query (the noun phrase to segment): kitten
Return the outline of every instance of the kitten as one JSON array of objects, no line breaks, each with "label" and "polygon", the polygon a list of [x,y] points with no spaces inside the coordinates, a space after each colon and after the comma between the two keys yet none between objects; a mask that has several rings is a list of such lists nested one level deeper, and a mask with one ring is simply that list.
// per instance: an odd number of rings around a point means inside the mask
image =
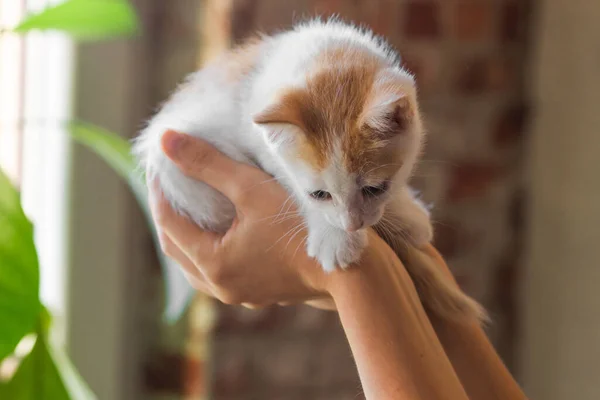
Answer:
[{"label": "kitten", "polygon": [[[413,76],[400,66],[397,54],[381,40],[368,31],[331,20],[327,22],[313,21],[299,25],[292,30],[272,36],[263,36],[225,54],[203,69],[191,75],[150,122],[136,142],[135,150],[150,177],[157,176],[165,196],[176,210],[188,216],[205,229],[222,232],[228,229],[235,215],[234,206],[217,191],[182,174],[161,150],[160,139],[165,131],[172,129],[205,139],[235,160],[257,166],[269,173],[288,189],[300,208],[308,227],[307,253],[318,260],[326,271],[343,268],[359,260],[362,251],[367,244],[366,227],[373,227],[397,250],[406,244],[402,238],[414,246],[420,246],[432,240],[432,228],[427,210],[413,195],[407,183],[420,152],[424,135]],[[440,314],[453,318],[474,317],[481,318],[484,314],[480,306],[452,285],[442,272],[432,267],[414,267],[408,266],[425,304]]]}]

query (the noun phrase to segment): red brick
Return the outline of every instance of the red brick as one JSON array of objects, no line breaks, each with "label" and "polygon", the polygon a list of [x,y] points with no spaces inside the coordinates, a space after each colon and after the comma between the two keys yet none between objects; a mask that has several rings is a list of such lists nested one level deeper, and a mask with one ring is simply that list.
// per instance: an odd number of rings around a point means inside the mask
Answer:
[{"label": "red brick", "polygon": [[421,62],[415,57],[408,56],[405,54],[402,55],[403,63],[403,67],[413,74],[417,80],[419,80],[423,73],[423,67]]},{"label": "red brick", "polygon": [[503,111],[498,120],[495,128],[494,137],[494,143],[498,146],[503,147],[517,143],[521,140],[525,132],[528,113],[527,107],[523,104],[518,104],[510,107]]},{"label": "red brick", "polygon": [[231,24],[232,36],[237,43],[248,37],[254,34],[257,9],[257,0],[236,0],[236,4],[231,13]]},{"label": "red brick", "polygon": [[250,332],[262,330],[270,330],[275,329],[279,326],[285,325],[290,318],[292,311],[281,307],[273,306],[261,309],[250,309],[240,306],[232,306],[219,303],[218,306],[217,321],[215,325],[215,331],[219,333],[224,333],[233,331],[238,332]]},{"label": "red brick", "polygon": [[478,197],[484,195],[492,184],[495,182],[502,172],[501,168],[496,165],[483,162],[465,162],[459,163],[452,167],[449,176],[449,184],[447,198],[452,201]]},{"label": "red brick", "polygon": [[184,394],[188,397],[200,398],[206,391],[204,364],[202,361],[188,356],[185,361],[184,374]]},{"label": "red brick", "polygon": [[523,33],[523,17],[524,5],[522,1],[509,1],[502,5],[500,24],[500,37],[506,41],[516,41],[522,39]]},{"label": "red brick", "polygon": [[350,348],[346,340],[336,335],[326,335],[320,345],[320,351],[314,355],[314,370],[317,384],[321,387],[330,387],[336,386],[360,388],[360,383],[356,366]]},{"label": "red brick", "polygon": [[462,2],[455,5],[453,22],[455,35],[460,39],[465,40],[477,40],[482,39],[488,36],[490,31],[490,27],[492,24],[492,16],[491,3],[487,2]]},{"label": "red brick", "polygon": [[317,15],[321,15],[326,16],[338,13],[344,8],[342,0],[314,0],[314,10]]},{"label": "red brick", "polygon": [[439,89],[440,81],[440,72],[443,67],[443,56],[438,48],[428,48],[417,51],[406,51],[402,52],[403,66],[408,70],[415,75],[416,82],[420,93],[425,93],[434,92]]},{"label": "red brick", "polygon": [[202,361],[177,353],[163,353],[155,354],[146,364],[144,370],[144,381],[146,390],[155,393],[162,393],[185,394],[192,390],[194,393],[203,391],[203,368]]},{"label": "red brick", "polygon": [[404,33],[408,39],[431,39],[439,37],[441,34],[441,28],[440,7],[438,2],[430,1],[412,1],[405,5]]},{"label": "red brick", "polygon": [[434,245],[444,258],[450,258],[456,256],[461,250],[461,244],[464,243],[466,235],[459,225],[449,220],[445,220],[443,221],[436,221],[434,228],[435,230],[434,241]]},{"label": "red brick", "polygon": [[260,345],[253,349],[255,354],[253,358],[253,367],[254,375],[258,381],[273,387],[303,387],[311,380],[312,374],[311,363],[316,354],[321,350],[320,347],[315,347],[315,343],[301,338],[296,338],[292,340],[282,340],[278,341],[268,340],[263,340]]},{"label": "red brick", "polygon": [[472,280],[470,275],[463,273],[457,273],[453,271],[452,270],[454,278],[456,281],[459,287],[468,294],[470,291],[469,287],[472,283]]},{"label": "red brick", "polygon": [[496,91],[507,90],[515,85],[514,69],[509,61],[502,58],[493,56],[494,57],[477,57],[465,61],[461,61],[458,71],[457,84],[459,90],[466,94],[479,94],[492,91]]},{"label": "red brick", "polygon": [[249,359],[243,352],[237,351],[231,351],[227,352],[219,352],[213,362],[213,369],[212,373],[214,382],[213,387],[214,394],[220,397],[225,396],[242,395],[246,394],[251,389],[253,381],[251,366]]},{"label": "red brick", "polygon": [[360,17],[360,20],[372,29],[376,34],[381,35],[389,39],[393,39],[394,30],[397,25],[397,16],[399,4],[400,2],[393,0],[380,0],[376,1],[370,0],[361,0],[357,12]]},{"label": "red brick", "polygon": [[291,316],[290,328],[302,332],[327,331],[339,325],[339,316],[334,312],[321,310],[308,306],[300,306],[292,308],[293,313]]}]

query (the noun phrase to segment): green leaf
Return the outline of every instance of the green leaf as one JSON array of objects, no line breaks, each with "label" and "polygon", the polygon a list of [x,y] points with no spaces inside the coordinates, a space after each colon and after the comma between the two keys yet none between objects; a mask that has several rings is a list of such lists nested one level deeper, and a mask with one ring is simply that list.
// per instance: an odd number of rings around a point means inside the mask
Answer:
[{"label": "green leaf", "polygon": [[47,350],[56,368],[66,390],[69,394],[69,398],[73,400],[94,400],[96,397],[80,374],[79,374],[69,358],[62,349],[52,345],[51,343],[48,343]]},{"label": "green leaf", "polygon": [[116,134],[94,125],[81,122],[75,122],[70,125],[70,133],[75,140],[90,149],[99,156],[122,178],[128,183],[145,213],[149,211],[147,192],[147,188],[144,182],[143,177],[137,170],[137,164],[131,152],[131,146],[129,142]]},{"label": "green leaf", "polygon": [[11,354],[22,337],[28,333],[33,332],[39,311],[39,269],[36,249],[34,244],[33,227],[21,208],[19,194],[5,174],[0,169],[0,360]]},{"label": "green leaf", "polygon": [[39,317],[39,320],[38,333],[41,333],[47,336],[49,333],[52,323],[52,316],[49,311],[45,306],[41,305]]},{"label": "green leaf", "polygon": [[147,187],[142,174],[137,169],[137,164],[131,153],[131,146],[129,142],[114,133],[90,124],[78,122],[71,124],[70,133],[75,140],[84,145],[99,156],[128,183],[138,202],[143,211],[151,230],[156,244],[157,254],[162,267],[165,281],[166,305],[164,317],[167,322],[172,323],[176,322],[185,311],[190,301],[196,292],[189,284],[178,265],[163,254],[160,248],[149,207]]},{"label": "green leaf", "polygon": [[79,40],[94,40],[122,36],[129,36],[135,34],[138,30],[138,20],[134,9],[126,0],[69,0],[54,6],[51,6],[38,13],[27,16],[13,31],[23,33],[33,30],[55,30],[62,31]]},{"label": "green leaf", "polygon": [[63,354],[49,345],[44,335],[39,334],[32,350],[22,361],[17,371],[13,377],[7,384],[0,387],[0,399],[23,400],[92,400],[96,398]]},{"label": "green leaf", "polygon": [[11,380],[7,385],[3,387],[0,393],[0,398],[20,400],[48,399],[59,400],[70,400],[69,396],[47,350],[44,339],[38,337],[32,351],[22,361],[17,371]]}]

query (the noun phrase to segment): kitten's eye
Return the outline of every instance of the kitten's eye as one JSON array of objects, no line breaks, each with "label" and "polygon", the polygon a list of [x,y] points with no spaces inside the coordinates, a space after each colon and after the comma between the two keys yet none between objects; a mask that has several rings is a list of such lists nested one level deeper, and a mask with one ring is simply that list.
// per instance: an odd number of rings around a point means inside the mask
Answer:
[{"label": "kitten's eye", "polygon": [[389,183],[390,182],[386,181],[377,186],[367,186],[362,188],[363,195],[367,197],[376,197],[381,195],[386,192],[389,188]]},{"label": "kitten's eye", "polygon": [[331,199],[332,198],[330,193],[322,190],[318,190],[311,193],[310,194],[311,197],[317,200],[322,201],[326,201]]}]

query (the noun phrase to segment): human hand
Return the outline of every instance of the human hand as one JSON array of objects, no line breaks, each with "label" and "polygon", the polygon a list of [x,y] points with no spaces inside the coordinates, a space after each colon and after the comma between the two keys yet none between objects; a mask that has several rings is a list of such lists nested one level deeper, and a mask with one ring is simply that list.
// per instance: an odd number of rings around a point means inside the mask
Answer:
[{"label": "human hand", "polygon": [[[228,197],[236,207],[237,216],[231,228],[223,235],[204,231],[186,218],[177,214],[163,197],[158,188],[158,182],[151,182],[150,193],[151,208],[163,251],[181,265],[192,285],[197,289],[226,303],[260,306],[278,303],[292,303],[323,298],[326,294],[327,277],[316,261],[308,257],[304,248],[307,233],[303,228],[303,221],[287,191],[270,176],[258,169],[232,160],[205,142],[190,136],[170,131],[163,135],[162,142],[164,152],[187,176],[203,181]],[[313,307],[332,308],[331,300],[312,301]]]}]

